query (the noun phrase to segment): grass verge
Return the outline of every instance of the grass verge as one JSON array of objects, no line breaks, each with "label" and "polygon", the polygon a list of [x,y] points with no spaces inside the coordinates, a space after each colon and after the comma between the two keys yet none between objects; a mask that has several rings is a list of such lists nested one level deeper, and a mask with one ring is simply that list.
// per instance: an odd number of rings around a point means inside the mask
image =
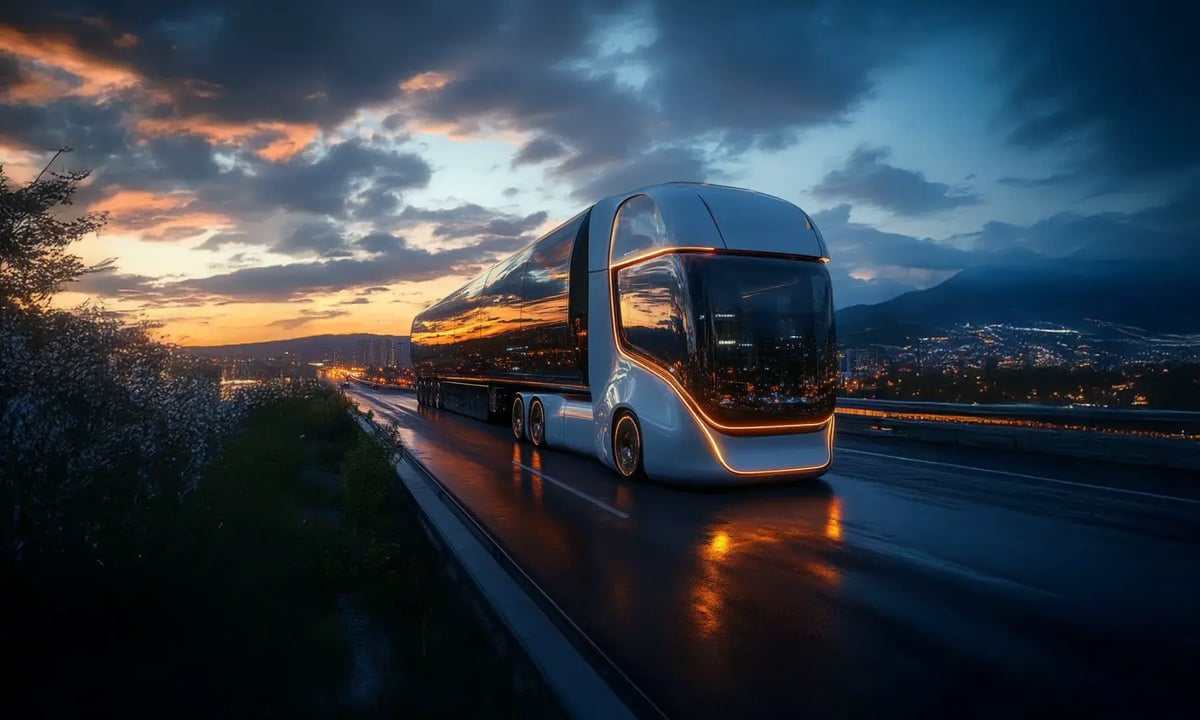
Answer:
[{"label": "grass verge", "polygon": [[446,572],[446,560],[422,530],[419,511],[394,474],[391,448],[357,428],[344,397],[331,391],[313,398],[279,401],[256,412],[195,492],[183,499],[160,498],[129,508],[119,533],[105,534],[103,553],[83,552],[42,559],[34,566],[3,568],[0,656],[8,657],[6,707],[23,717],[136,713],[180,717],[249,716],[560,717],[563,712],[515,650],[504,651],[470,599]]}]

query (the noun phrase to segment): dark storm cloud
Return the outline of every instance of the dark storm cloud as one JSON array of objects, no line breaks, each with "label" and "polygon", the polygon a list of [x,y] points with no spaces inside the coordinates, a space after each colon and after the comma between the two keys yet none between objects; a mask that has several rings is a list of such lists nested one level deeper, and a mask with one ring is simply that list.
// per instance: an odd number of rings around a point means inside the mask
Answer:
[{"label": "dark storm cloud", "polygon": [[467,203],[452,208],[438,209],[421,208],[416,206],[408,206],[400,214],[398,220],[413,224],[424,222],[432,222],[446,224],[464,222],[484,222],[492,216],[493,212],[477,204]]},{"label": "dark storm cloud", "polygon": [[76,100],[60,100],[44,105],[0,105],[0,138],[10,138],[35,151],[46,152],[48,161],[51,153],[63,147],[71,147],[75,152],[63,160],[68,166],[95,168],[127,152],[133,140],[122,124],[122,116],[129,109],[125,103],[115,101],[102,105]]},{"label": "dark storm cloud", "polygon": [[1086,148],[1085,165],[1094,170],[1121,177],[1144,177],[1193,169],[1200,163],[1200,134],[1195,131],[1196,118],[1200,116],[1200,93],[1196,89],[1195,67],[1200,66],[1200,46],[1195,41],[1194,28],[1200,27],[1200,4],[1185,2],[1146,3],[1135,8],[1115,0],[1090,3],[1084,13],[1074,2],[1027,3],[1004,13],[1007,47],[1001,66],[1013,69],[1004,113],[1011,124],[1011,141],[1019,147],[1036,148],[1081,142]]},{"label": "dark storm cloud", "polygon": [[[202,3],[105,3],[84,1],[73,3],[68,16],[56,9],[29,2],[11,13],[22,28],[69,33],[78,45],[101,58],[125,62],[157,85],[180,88],[176,104],[183,115],[211,115],[231,120],[271,118],[292,122],[336,123],[358,107],[395,96],[398,80],[450,63],[454,57],[482,44],[512,14],[502,3],[482,4],[466,0],[434,0],[399,3],[371,0],[355,3],[352,9],[335,0],[316,0],[299,5],[279,0],[248,5],[230,0]],[[92,31],[94,27],[81,18],[103,16],[116,33],[131,33],[139,39],[134,47],[121,47]]]},{"label": "dark storm cloud", "polygon": [[590,76],[568,69],[522,64],[518,57],[509,57],[462,73],[451,83],[417,105],[423,115],[439,123],[463,123],[469,128],[478,120],[488,119],[516,128],[539,133],[538,143],[544,148],[553,142],[572,151],[556,169],[565,174],[583,173],[630,157],[647,146],[658,123],[653,110],[637,94],[621,88],[612,78]]},{"label": "dark storm cloud", "polygon": [[853,152],[842,167],[829,172],[811,191],[820,198],[854,200],[871,204],[904,215],[917,216],[979,203],[980,196],[941,183],[927,180],[923,173],[896,167],[885,162],[891,152],[887,149],[862,146]]},{"label": "dark storm cloud", "polygon": [[[1186,29],[1200,25],[1199,10],[1192,4],[1159,3],[1131,12],[1114,2],[1101,2],[1082,14],[1071,2],[957,4],[931,0],[897,6],[868,0],[750,5],[659,0],[645,3],[473,2],[358,3],[351,12],[334,0],[314,0],[300,9],[282,0],[253,6],[223,0],[199,5],[73,3],[68,15],[48,6],[24,2],[9,17],[26,30],[55,29],[97,57],[134,69],[152,87],[171,92],[174,117],[207,116],[230,122],[266,120],[331,126],[365,105],[405,98],[408,107],[384,120],[394,130],[423,119],[468,128],[492,121],[533,134],[514,162],[558,162],[552,168],[578,188],[619,171],[614,166],[665,146],[678,148],[716,137],[725,151],[789,144],[799,130],[839,123],[873,94],[877,72],[904,61],[910,51],[956,33],[977,33],[1001,40],[1007,51],[993,79],[1008,88],[1004,116],[1014,144],[1037,148],[1068,140],[1093,139],[1092,164],[1112,173],[1150,174],[1193,167],[1200,156],[1200,135],[1190,129],[1200,110],[1200,93],[1190,92],[1197,50]],[[620,84],[611,64],[591,66],[595,31],[617,29],[613,20],[630,7],[644,10],[630,30],[649,30],[650,45],[625,53],[650,71],[646,86],[633,88]],[[449,84],[439,89],[399,88],[400,83],[430,69],[447,73]],[[364,198],[367,213],[389,211],[384,194]],[[88,16],[106,17],[106,28],[77,19]],[[116,42],[125,32],[137,37],[135,45]]]},{"label": "dark storm cloud", "polygon": [[400,204],[400,198],[391,187],[385,186],[381,183],[355,197],[353,207],[351,212],[355,220],[364,221],[376,221],[388,218],[395,214]]},{"label": "dark storm cloud", "polygon": [[124,274],[111,271],[85,274],[77,281],[64,286],[65,290],[114,297],[128,296],[135,297],[145,292],[156,279],[148,276],[136,274]]},{"label": "dark storm cloud", "polygon": [[493,218],[484,222],[473,221],[451,221],[442,223],[435,227],[433,232],[435,236],[451,239],[480,236],[492,236],[515,237],[524,235],[532,231],[546,221],[548,215],[544,210],[522,217],[507,215]]},{"label": "dark storm cloud", "polygon": [[533,164],[562,157],[567,153],[567,149],[557,140],[547,137],[538,137],[524,144],[511,162],[514,167],[524,164]]},{"label": "dark storm cloud", "polygon": [[775,149],[791,142],[797,130],[840,121],[873,92],[872,72],[903,58],[917,36],[929,33],[961,14],[951,3],[921,3],[901,6],[872,2],[762,3],[750,8],[744,1],[697,4],[683,0],[663,0],[652,4],[659,37],[642,54],[655,70],[649,88],[678,134],[717,133],[732,152],[754,145]]},{"label": "dark storm cloud", "polygon": [[378,183],[382,190],[394,191],[423,187],[428,183],[432,173],[431,168],[423,159],[413,153],[395,152],[373,148],[355,139],[334,146],[325,156],[311,162],[299,156],[286,163],[262,163],[253,177],[245,179],[244,183],[252,189],[257,200],[270,205],[296,210],[341,217],[345,215],[347,199],[356,184],[371,181]]},{"label": "dark storm cloud", "polygon": [[594,174],[576,188],[572,194],[575,199],[582,202],[594,202],[606,196],[652,184],[673,181],[706,181],[719,180],[722,176],[708,167],[707,159],[699,150],[683,147],[657,149],[643,154],[629,161]]},{"label": "dark storm cloud", "polygon": [[528,242],[530,237],[485,236],[471,246],[434,252],[408,245],[404,237],[374,233],[357,240],[356,245],[373,253],[368,257],[340,257],[298,262],[285,265],[246,267],[203,278],[177,280],[111,272],[85,276],[77,287],[81,291],[106,296],[150,301],[163,305],[185,305],[234,302],[272,302],[297,301],[309,294],[359,289],[365,294],[388,290],[387,284],[431,280],[449,275],[476,272],[484,265]]},{"label": "dark storm cloud", "polygon": [[546,221],[548,213],[540,211],[523,216],[490,209],[471,202],[450,208],[435,209],[407,206],[397,217],[397,225],[409,227],[424,223],[434,224],[433,235],[450,240],[476,238],[475,246],[488,251],[494,250],[517,249],[533,239],[530,234]]},{"label": "dark storm cloud", "polygon": [[360,248],[369,253],[377,255],[392,252],[398,251],[406,245],[406,241],[404,238],[395,236],[388,233],[376,232],[367,235],[359,239],[356,243]]},{"label": "dark storm cloud", "polygon": [[352,299],[342,301],[337,304],[340,305],[364,305],[372,303],[369,298],[363,296],[359,296]]},{"label": "dark storm cloud", "polygon": [[345,251],[345,241],[338,226],[328,220],[322,219],[302,223],[274,244],[271,249],[279,253],[297,256],[315,255],[328,256],[339,251]]},{"label": "dark storm cloud", "polygon": [[241,232],[226,232],[213,234],[201,244],[197,249],[211,250],[216,251],[229,246],[254,244],[247,233]]},{"label": "dark storm cloud", "polygon": [[312,293],[331,292],[367,286],[434,279],[475,267],[482,260],[492,258],[477,247],[463,248],[434,253],[410,246],[400,237],[391,249],[369,258],[351,258],[239,269],[229,273],[166,284],[162,289],[168,295],[207,295],[239,301],[278,301]]}]

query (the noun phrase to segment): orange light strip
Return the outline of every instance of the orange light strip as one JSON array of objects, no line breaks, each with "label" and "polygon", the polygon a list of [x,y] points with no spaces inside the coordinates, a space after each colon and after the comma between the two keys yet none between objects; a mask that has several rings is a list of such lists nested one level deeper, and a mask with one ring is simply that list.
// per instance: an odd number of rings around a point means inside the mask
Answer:
[{"label": "orange light strip", "polygon": [[610,269],[615,270],[647,260],[667,254],[682,253],[717,253],[721,248],[692,246],[672,246],[643,253],[630,257],[624,258],[616,262],[612,262],[610,254]]},{"label": "orange light strip", "polygon": [[[778,424],[763,424],[729,425],[721,423],[710,417],[676,378],[663,372],[649,364],[635,359],[625,346],[617,328],[616,289],[616,270],[610,274],[610,311],[612,315],[612,328],[617,350],[622,356],[668,383],[684,401],[691,411],[703,418],[707,424],[720,430],[731,431],[793,430],[818,428],[823,426],[831,420],[833,414],[819,420]],[[668,253],[655,253],[659,255]]]},{"label": "orange light strip", "polygon": [[[707,423],[693,407],[686,393],[673,378],[642,362],[625,352],[621,345],[616,325],[615,286],[615,270],[609,273],[610,285],[609,291],[611,320],[610,327],[613,335],[614,347],[622,358],[663,380],[681,400],[686,410],[691,414],[720,464],[730,473],[740,476],[779,476],[813,472],[825,469],[832,463],[835,416],[831,415],[815,425],[829,424],[826,430],[827,461],[819,465],[763,470],[740,470],[729,464],[712,434]],[[811,423],[804,426],[811,427]]]}]

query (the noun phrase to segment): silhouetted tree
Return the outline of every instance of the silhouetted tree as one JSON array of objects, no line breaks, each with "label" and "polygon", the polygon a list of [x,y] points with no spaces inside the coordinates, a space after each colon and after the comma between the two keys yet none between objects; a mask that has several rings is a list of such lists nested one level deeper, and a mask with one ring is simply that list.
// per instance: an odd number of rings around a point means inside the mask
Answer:
[{"label": "silhouetted tree", "polygon": [[[67,248],[89,234],[99,231],[107,221],[106,214],[92,212],[69,218],[64,208],[72,204],[73,195],[91,172],[86,170],[49,172],[49,165],[30,183],[17,187],[12,186],[0,162],[0,306],[27,308],[44,305],[67,282],[75,280],[85,274],[111,267],[109,262],[89,267]],[[52,163],[69,148],[55,153]]]}]

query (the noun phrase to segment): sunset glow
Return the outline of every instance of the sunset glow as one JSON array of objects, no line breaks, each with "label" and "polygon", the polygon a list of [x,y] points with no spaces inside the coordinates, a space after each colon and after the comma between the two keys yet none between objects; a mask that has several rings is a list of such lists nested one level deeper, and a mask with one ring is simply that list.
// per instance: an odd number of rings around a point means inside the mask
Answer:
[{"label": "sunset glow", "polygon": [[856,12],[780,6],[742,15],[686,11],[659,1],[596,12],[572,5],[554,13],[482,5],[476,18],[436,4],[410,15],[395,9],[358,15],[334,3],[288,18],[267,39],[247,15],[220,4],[203,13],[147,6],[121,12],[48,9],[0,26],[0,58],[11,70],[0,85],[0,161],[10,184],[30,181],[62,146],[74,148],[50,169],[91,168],[76,207],[109,214],[107,228],[74,249],[90,264],[113,258],[116,268],[68,287],[56,305],[87,301],[158,322],[167,340],[208,344],[348,332],[406,335],[415,313],[607,194],[665,181],[696,180],[732,184],[777,195],[806,209],[827,240],[837,306],[874,303],[940,283],[967,269],[998,264],[1020,269],[1079,254],[1121,260],[1178,256],[1197,163],[1186,93],[1156,92],[1169,106],[1131,110],[1121,94],[1150,80],[1101,73],[1079,62],[1105,37],[1122,37],[1127,55],[1147,58],[1170,51],[1126,33],[1053,25],[1069,42],[1037,42],[1038,52],[1012,60],[1029,27],[1045,27],[1035,4],[1002,16],[879,9],[878,22],[864,23]]}]

